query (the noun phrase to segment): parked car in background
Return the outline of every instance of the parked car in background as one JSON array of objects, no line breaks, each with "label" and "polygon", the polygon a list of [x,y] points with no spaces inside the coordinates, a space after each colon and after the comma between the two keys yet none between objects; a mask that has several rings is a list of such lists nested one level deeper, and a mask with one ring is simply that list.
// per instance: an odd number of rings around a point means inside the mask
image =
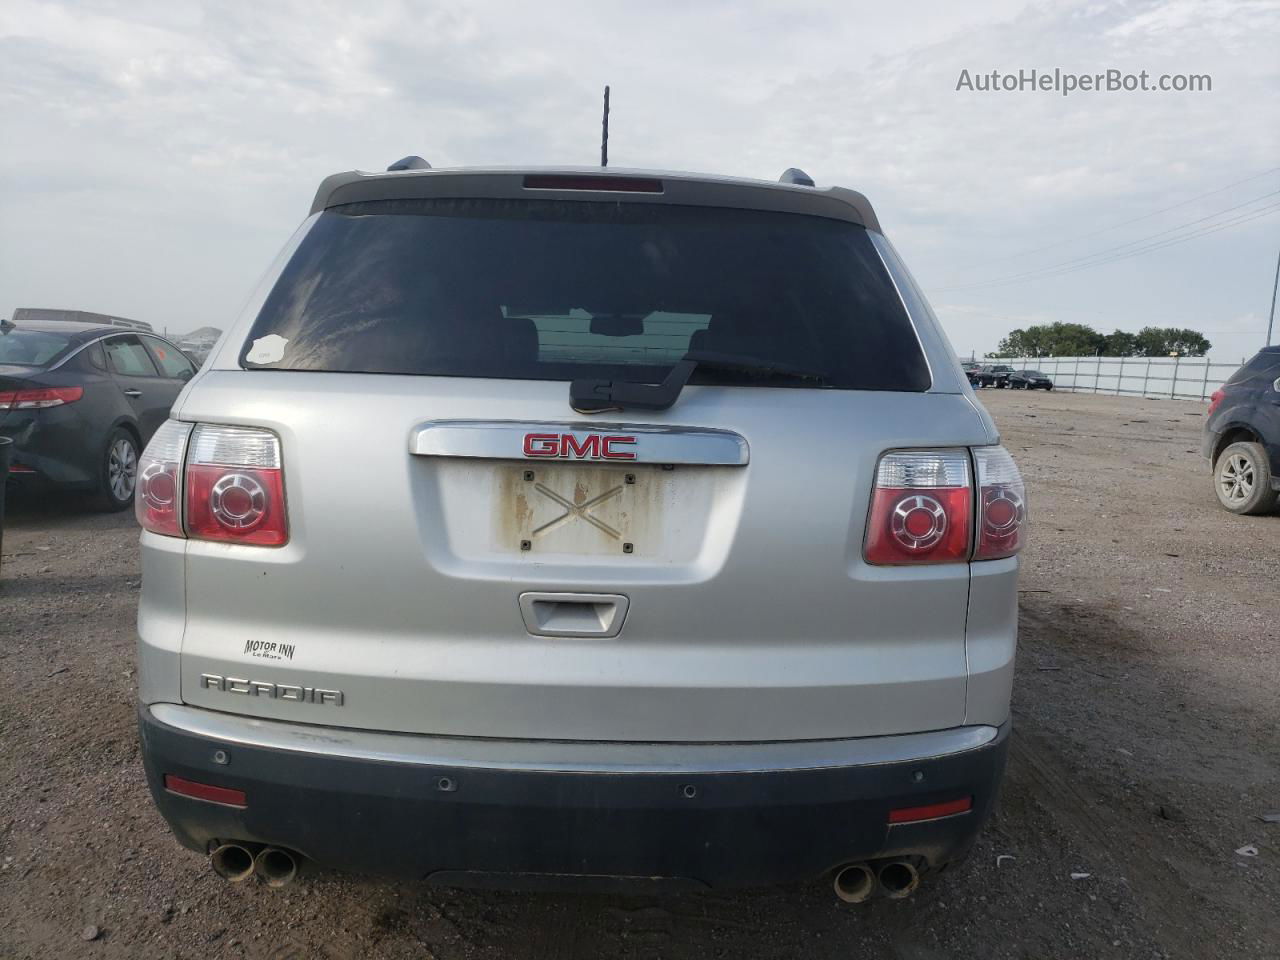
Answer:
[{"label": "parked car in background", "polygon": [[1222,388],[1213,393],[1205,423],[1202,451],[1212,467],[1215,493],[1223,507],[1236,514],[1260,514],[1274,510],[1280,500],[1280,345],[1265,348],[1233,374]]},{"label": "parked car in background", "polygon": [[843,900],[908,896],[921,876],[965,855],[991,809],[1005,762],[1017,627],[1017,574],[1026,518],[1024,485],[990,418],[972,398],[944,335],[862,195],[788,172],[780,183],[624,170],[432,170],[415,157],[388,174],[341,173],[323,181],[308,219],[144,454],[138,502],[144,574],[138,621],[141,751],[155,802],[178,838],[226,878],[286,882],[300,863],[447,883],[728,887],[825,876]]},{"label": "parked car in background", "polygon": [[212,348],[212,344],[191,344],[179,343],[180,348],[186,356],[190,359],[197,369],[202,366],[210,354]]},{"label": "parked car in background", "polygon": [[977,375],[978,385],[982,387],[1006,388],[1009,384],[1009,378],[1014,372],[1013,367],[1006,365],[996,365],[988,364],[980,367]]},{"label": "parked car in background", "polygon": [[1015,370],[1008,375],[1006,382],[1010,388],[1021,389],[1043,389],[1047,391],[1053,389],[1053,381],[1045,374],[1036,370]]},{"label": "parked car in background", "polygon": [[194,374],[196,368],[173,343],[153,334],[106,325],[59,320],[3,324],[0,331],[0,434],[14,440],[9,482],[21,485],[43,485],[91,493],[100,507],[110,510],[126,509],[133,500],[140,451],[167,417],[177,395]]},{"label": "parked car in background", "polygon": [[963,361],[961,366],[970,385],[975,387],[980,385],[978,381],[981,365],[972,361]]}]

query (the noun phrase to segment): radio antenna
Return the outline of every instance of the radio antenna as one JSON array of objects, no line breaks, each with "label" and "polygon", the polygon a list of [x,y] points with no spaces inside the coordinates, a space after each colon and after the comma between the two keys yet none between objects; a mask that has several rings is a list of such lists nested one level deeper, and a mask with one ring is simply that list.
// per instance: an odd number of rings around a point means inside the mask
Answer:
[{"label": "radio antenna", "polygon": [[601,167],[607,167],[608,157],[609,118],[610,102],[610,88],[607,84],[604,88],[601,151],[601,159],[600,163]]}]

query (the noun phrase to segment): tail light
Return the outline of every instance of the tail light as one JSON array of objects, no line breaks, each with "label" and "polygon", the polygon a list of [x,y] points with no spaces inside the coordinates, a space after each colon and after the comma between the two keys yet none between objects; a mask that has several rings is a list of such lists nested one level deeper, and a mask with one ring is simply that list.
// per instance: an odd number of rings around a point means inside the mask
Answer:
[{"label": "tail light", "polygon": [[65,387],[35,388],[0,392],[0,410],[15,409],[40,409],[59,406],[75,402],[83,397],[83,388],[78,386]]},{"label": "tail light", "polygon": [[977,476],[971,479],[971,453],[965,448],[922,451],[897,451],[883,455],[878,465],[864,547],[865,562],[875,565],[935,564],[997,559],[1014,555],[1023,546],[1026,524],[1025,486],[1013,460],[1002,446],[972,448],[972,460]]},{"label": "tail light", "polygon": [[1208,413],[1211,414],[1220,406],[1225,396],[1224,390],[1218,389],[1211,394],[1209,407],[1208,408]]},{"label": "tail light", "polygon": [[880,565],[929,564],[967,561],[970,555],[972,506],[969,456],[966,449],[896,452],[883,455],[878,466],[865,544],[865,556],[868,563]]},{"label": "tail light", "polygon": [[273,433],[264,429],[203,424],[193,425],[170,420],[157,431],[140,460],[136,515],[143,528],[163,535],[271,546],[280,546],[288,540],[279,440]]},{"label": "tail light", "polygon": [[168,420],[156,431],[139,460],[138,469],[138,486],[135,497],[135,514],[140,525],[145,529],[158,534],[179,537],[183,535],[180,510],[181,472],[189,435],[192,429],[191,424]]},{"label": "tail light", "polygon": [[974,448],[978,492],[978,534],[974,554],[974,560],[988,560],[1012,556],[1021,549],[1026,529],[1026,502],[1025,487],[1019,471],[1010,454],[1001,446]]},{"label": "tail light", "polygon": [[269,431],[253,428],[200,424],[192,432],[186,470],[186,532],[194,538],[272,546],[283,545],[288,539],[279,439]]}]

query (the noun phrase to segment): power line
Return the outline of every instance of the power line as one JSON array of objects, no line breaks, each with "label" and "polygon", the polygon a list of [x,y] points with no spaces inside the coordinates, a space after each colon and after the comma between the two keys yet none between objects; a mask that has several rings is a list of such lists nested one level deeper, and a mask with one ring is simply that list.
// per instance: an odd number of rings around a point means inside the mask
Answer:
[{"label": "power line", "polygon": [[1020,258],[1071,243],[1079,240],[1091,238],[1118,228],[1146,220],[1193,203],[1197,201],[1226,191],[1242,184],[1250,182],[1280,171],[1280,167],[1274,167],[1248,177],[1235,181],[1224,186],[1198,195],[1152,212],[1085,233],[1067,237],[1039,247],[983,261],[970,265],[970,269]]},{"label": "power line", "polygon": [[1055,271],[1051,276],[1058,276],[1095,266],[1105,265],[1207,235],[1270,215],[1280,210],[1280,202],[1247,214],[1242,214],[1221,223],[1212,225],[1184,235],[1153,243],[1141,248],[1091,263],[1082,264],[1075,267]]},{"label": "power line", "polygon": [[968,284],[936,288],[937,293],[989,288],[1036,279],[1045,279],[1091,267],[1104,265],[1216,232],[1221,229],[1242,224],[1279,210],[1280,204],[1272,204],[1257,210],[1163,240],[1157,238],[1197,225],[1277,195],[1279,190],[1243,203],[1133,241],[1087,255],[1049,265],[1019,274]]},{"label": "power line", "polygon": [[1147,243],[1153,239],[1191,227],[1280,194],[1280,191],[1273,191],[1237,205],[1220,210],[1208,215],[1113,247],[1105,248],[1090,254],[1050,264],[1020,273],[950,288],[938,288],[942,290],[951,289],[961,289],[999,284],[1037,275],[1098,258],[1107,258],[1111,253]]},{"label": "power line", "polygon": [[[1280,210],[1280,203],[1253,213],[1239,216],[1228,221],[1181,236],[1158,242],[1133,251],[1093,262],[1065,268],[1042,274],[1003,282],[1008,284],[1033,280],[1054,278],[1098,266],[1107,265],[1210,234],[1268,216]],[[981,285],[985,287],[1002,285],[1001,282]]]},{"label": "power line", "polygon": [[[1141,238],[1098,251],[1094,253],[1063,262],[1058,265],[1072,264],[1096,258],[1112,252],[1139,245],[1155,238],[1184,229],[1188,227],[1214,219],[1223,214],[1235,211],[1251,205],[1261,200],[1280,195],[1280,189],[1251,199],[1243,203],[1218,211],[1214,213],[1155,233]],[[1044,269],[1050,269],[1053,265],[1049,265],[1030,272],[1034,273]]]}]

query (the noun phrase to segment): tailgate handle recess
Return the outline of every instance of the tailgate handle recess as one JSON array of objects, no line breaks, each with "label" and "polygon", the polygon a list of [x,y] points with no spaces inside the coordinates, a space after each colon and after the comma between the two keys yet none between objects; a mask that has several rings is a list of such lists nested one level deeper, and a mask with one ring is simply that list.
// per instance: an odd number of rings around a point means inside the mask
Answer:
[{"label": "tailgate handle recess", "polygon": [[558,593],[524,592],[519,597],[520,610],[527,632],[535,636],[612,638],[620,633],[629,605],[627,596],[612,594]]}]

